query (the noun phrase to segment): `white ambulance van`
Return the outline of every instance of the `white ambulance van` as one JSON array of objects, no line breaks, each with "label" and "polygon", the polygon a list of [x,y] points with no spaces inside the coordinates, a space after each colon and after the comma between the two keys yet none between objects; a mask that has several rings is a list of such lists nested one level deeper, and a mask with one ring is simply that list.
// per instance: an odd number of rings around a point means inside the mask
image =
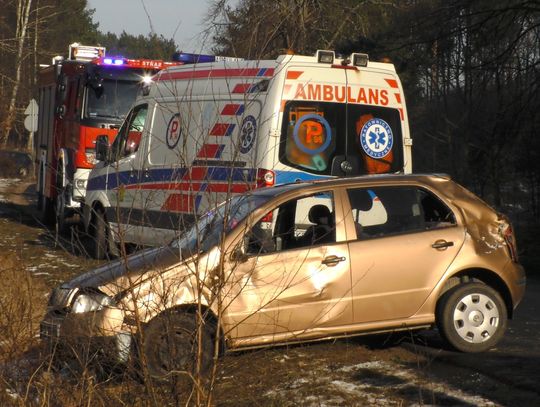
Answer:
[{"label": "white ambulance van", "polygon": [[158,245],[167,242],[193,222],[195,218],[232,194],[242,194],[254,188],[323,177],[386,173],[408,173],[412,171],[410,135],[403,89],[394,67],[391,63],[371,62],[366,54],[355,53],[344,58],[337,58],[333,51],[318,51],[315,56],[283,55],[274,60],[222,60],[184,65],[160,71],[143,96],[139,97],[110,147],[102,137],[97,142],[97,155],[101,162],[93,169],[88,182],[84,215],[85,227],[93,238],[92,254],[101,258],[119,242],[143,245]]}]

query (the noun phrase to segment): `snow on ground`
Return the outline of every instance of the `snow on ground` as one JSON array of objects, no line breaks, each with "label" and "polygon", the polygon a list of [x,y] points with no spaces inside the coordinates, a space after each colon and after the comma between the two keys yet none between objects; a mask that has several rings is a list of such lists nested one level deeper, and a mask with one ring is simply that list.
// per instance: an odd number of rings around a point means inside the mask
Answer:
[{"label": "snow on ground", "polygon": [[265,395],[270,398],[282,401],[286,399],[286,405],[327,406],[325,407],[347,405],[353,400],[355,404],[361,401],[361,405],[380,405],[395,406],[404,404],[415,406],[444,405],[489,406],[499,405],[483,397],[469,394],[430,377],[426,377],[421,371],[416,371],[405,367],[399,364],[383,361],[374,361],[353,365],[348,365],[336,370],[319,371],[317,375],[309,377],[300,378],[280,388],[269,391]]}]

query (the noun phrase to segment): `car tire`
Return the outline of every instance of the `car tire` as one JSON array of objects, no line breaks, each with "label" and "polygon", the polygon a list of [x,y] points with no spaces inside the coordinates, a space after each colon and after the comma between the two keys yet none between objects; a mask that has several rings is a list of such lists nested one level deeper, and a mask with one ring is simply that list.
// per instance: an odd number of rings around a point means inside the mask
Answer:
[{"label": "car tire", "polygon": [[101,260],[106,258],[108,253],[109,236],[108,227],[104,212],[100,209],[96,209],[91,219],[89,230],[90,240],[90,254],[95,259]]},{"label": "car tire", "polygon": [[453,348],[459,351],[471,353],[484,351],[494,346],[501,338],[506,330],[507,322],[507,312],[505,304],[499,293],[489,286],[484,284],[475,282],[458,285],[447,291],[440,299],[437,305],[436,316],[436,322],[442,338]]},{"label": "car tire", "polygon": [[[182,382],[191,383],[191,378],[196,376],[197,366],[198,322],[195,314],[180,312],[162,313],[150,321],[144,330],[144,342],[140,348],[144,355],[144,360],[148,374],[152,380],[159,382]],[[200,342],[202,346],[202,356],[199,368],[200,378],[204,378],[211,369],[214,352],[214,333],[211,325],[205,322],[201,328],[202,337]]]}]

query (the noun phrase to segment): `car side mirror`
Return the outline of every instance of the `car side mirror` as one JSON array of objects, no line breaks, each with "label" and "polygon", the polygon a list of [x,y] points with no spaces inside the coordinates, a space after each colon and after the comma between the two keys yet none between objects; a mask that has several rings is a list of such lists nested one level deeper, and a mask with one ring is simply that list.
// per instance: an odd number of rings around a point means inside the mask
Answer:
[{"label": "car side mirror", "polygon": [[108,137],[105,135],[99,135],[96,139],[96,159],[99,161],[106,161],[109,159],[110,153],[110,147]]},{"label": "car side mirror", "polygon": [[230,260],[237,263],[243,263],[247,261],[248,259],[248,255],[246,254],[245,249],[247,246],[249,242],[249,237],[245,236],[243,240],[241,245],[236,247],[232,252],[230,256]]}]

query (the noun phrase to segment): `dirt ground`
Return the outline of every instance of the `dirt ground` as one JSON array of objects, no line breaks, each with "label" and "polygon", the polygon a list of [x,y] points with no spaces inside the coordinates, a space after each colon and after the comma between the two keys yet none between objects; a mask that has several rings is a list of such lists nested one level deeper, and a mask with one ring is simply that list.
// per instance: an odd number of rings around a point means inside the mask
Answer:
[{"label": "dirt ground", "polygon": [[[222,358],[213,394],[213,404],[221,406],[355,406],[376,405],[415,406],[427,405],[452,406],[537,406],[540,399],[540,314],[540,281],[532,272],[524,300],[510,324],[506,335],[497,348],[482,354],[468,355],[445,350],[435,331],[373,336],[228,354]],[[93,378],[83,377],[76,380],[61,373],[50,374],[37,333],[37,326],[45,310],[48,293],[54,286],[98,264],[81,255],[81,244],[75,235],[59,237],[38,223],[35,216],[32,183],[3,178],[0,182],[0,304],[3,314],[0,323],[0,405],[160,405],[164,399],[153,399],[142,384],[129,378],[98,383]],[[167,404],[180,405],[184,401],[170,398]]]}]

